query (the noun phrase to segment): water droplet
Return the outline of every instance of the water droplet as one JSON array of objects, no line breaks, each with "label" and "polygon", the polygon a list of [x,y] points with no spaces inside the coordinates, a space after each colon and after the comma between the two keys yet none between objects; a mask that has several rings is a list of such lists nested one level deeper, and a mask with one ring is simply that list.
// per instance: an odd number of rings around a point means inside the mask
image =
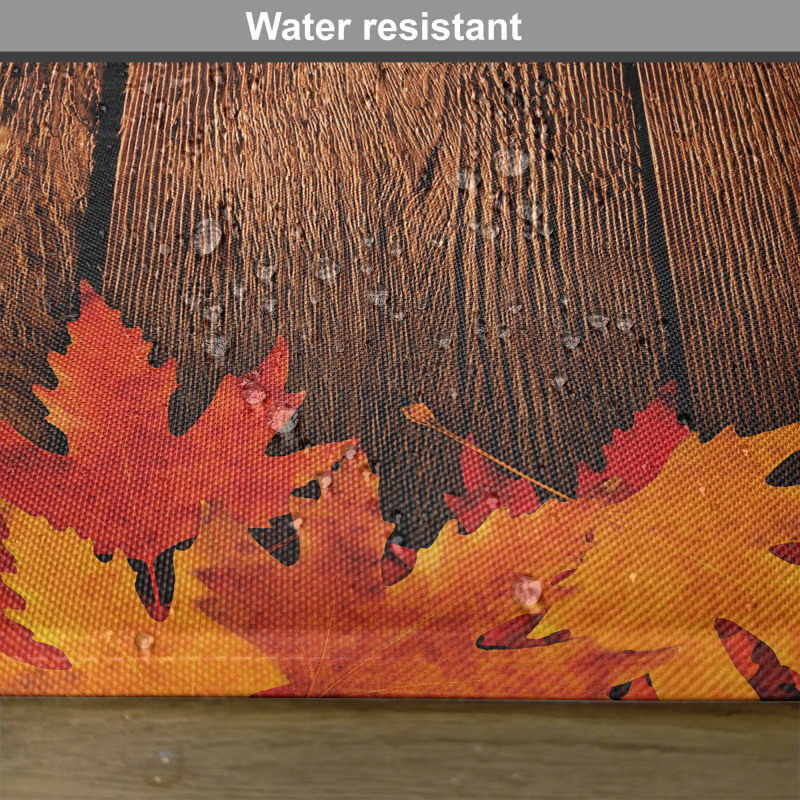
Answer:
[{"label": "water droplet", "polygon": [[511,332],[508,326],[504,324],[500,324],[498,331],[498,335],[501,340],[505,340],[509,338],[511,334]]},{"label": "water droplet", "polygon": [[637,573],[633,572],[629,574],[629,579],[631,582],[635,582],[637,578]]},{"label": "water droplet", "polygon": [[372,249],[375,240],[373,235],[367,233],[363,237],[363,241],[366,247]]},{"label": "water droplet", "polygon": [[609,320],[609,318],[601,314],[596,313],[589,316],[589,322],[592,327],[598,330],[605,330]]},{"label": "water droplet", "polygon": [[511,597],[520,605],[529,607],[535,606],[541,596],[543,588],[541,582],[528,575],[520,575],[514,581],[511,588]]},{"label": "water droplet", "polygon": [[212,333],[208,333],[204,339],[205,350],[208,356],[217,360],[221,360],[227,352],[229,346],[229,342],[227,337]]},{"label": "water droplet", "polygon": [[321,280],[327,282],[334,281],[341,271],[341,265],[332,258],[322,257],[316,260],[313,265],[314,274]]},{"label": "water droplet", "polygon": [[532,222],[536,222],[541,218],[543,211],[541,204],[537,201],[533,202],[525,201],[517,207],[517,211],[518,215],[527,221]]},{"label": "water droplet", "polygon": [[169,255],[171,249],[169,243],[163,242],[159,247],[158,251],[160,256],[165,256]]},{"label": "water droplet", "polygon": [[140,632],[135,636],[134,643],[137,648],[138,649],[144,652],[148,652],[154,643],[154,638],[150,633],[144,632]]},{"label": "water droplet", "polygon": [[405,312],[401,310],[393,312],[393,316],[395,320],[400,321],[404,320],[405,316]]},{"label": "water droplet", "polygon": [[553,381],[554,385],[561,391],[562,391],[566,383],[566,379],[561,376],[554,376]]},{"label": "water droplet", "polygon": [[495,171],[505,176],[514,177],[522,175],[528,168],[530,159],[527,153],[522,148],[520,144],[511,148],[501,148],[494,153],[492,159]]},{"label": "water droplet", "polygon": [[632,319],[626,316],[618,317],[616,324],[618,329],[622,331],[628,331],[632,328],[634,323]]},{"label": "water droplet", "polygon": [[519,314],[522,309],[522,304],[515,301],[512,301],[509,305],[509,311],[513,314]]},{"label": "water droplet", "polygon": [[269,313],[274,313],[276,309],[277,305],[277,298],[267,298],[263,304],[265,310]]},{"label": "water droplet", "polygon": [[209,219],[204,219],[196,225],[194,233],[196,249],[200,255],[209,255],[217,248],[221,241],[223,233],[221,226],[215,220]]},{"label": "water droplet", "polygon": [[388,291],[382,287],[378,287],[378,288],[368,291],[367,296],[371,303],[377,307],[381,307],[385,306],[388,296]]},{"label": "water droplet", "polygon": [[447,237],[445,233],[433,236],[431,240],[432,245],[438,249],[443,248],[447,243]]},{"label": "water droplet", "polygon": [[256,263],[256,273],[259,279],[264,282],[270,281],[277,272],[277,267],[274,265],[269,263],[265,258]]},{"label": "water droplet", "polygon": [[579,346],[581,339],[578,335],[566,335],[562,338],[562,342],[565,347],[571,350],[575,350]]},{"label": "water droplet", "polygon": [[244,285],[236,285],[233,290],[234,295],[237,300],[243,300],[245,295],[246,290]]},{"label": "water droplet", "polygon": [[173,751],[164,749],[156,751],[148,760],[146,771],[146,781],[149,785],[166,787],[174,785],[181,779],[184,767],[182,757]]},{"label": "water droplet", "polygon": [[500,228],[494,223],[487,223],[481,227],[481,233],[483,237],[489,240],[494,240],[498,234]]},{"label": "water droplet", "polygon": [[278,433],[284,436],[290,435],[297,425],[299,420],[299,416],[294,410],[292,415],[278,431]]},{"label": "water droplet", "polygon": [[215,304],[206,308],[203,313],[203,317],[208,323],[211,328],[215,329],[219,327],[224,310],[222,306],[217,304]]},{"label": "water droplet", "polygon": [[438,340],[438,346],[442,349],[449,349],[451,342],[451,337],[440,337]]},{"label": "water droplet", "polygon": [[323,491],[328,488],[329,488],[332,482],[332,475],[328,472],[319,472],[315,477],[315,479],[318,483],[320,487]]},{"label": "water droplet", "polygon": [[266,398],[266,391],[259,383],[253,382],[249,382],[242,387],[242,396],[245,402],[251,405],[257,405],[263,402]]},{"label": "water droplet", "polygon": [[268,427],[273,431],[280,432],[287,423],[294,418],[297,409],[286,402],[279,402],[267,409],[265,416],[265,421]]},{"label": "water droplet", "polygon": [[469,169],[462,169],[457,172],[455,178],[455,183],[458,189],[465,191],[473,191],[481,184],[481,178],[479,173],[477,170]]}]

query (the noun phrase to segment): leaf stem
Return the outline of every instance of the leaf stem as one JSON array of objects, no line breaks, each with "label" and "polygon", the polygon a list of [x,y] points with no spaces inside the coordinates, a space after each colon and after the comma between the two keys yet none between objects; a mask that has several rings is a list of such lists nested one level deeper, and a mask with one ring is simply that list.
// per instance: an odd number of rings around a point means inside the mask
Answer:
[{"label": "leaf stem", "polygon": [[407,419],[418,424],[425,426],[437,431],[476,452],[507,470],[537,486],[567,501],[573,499],[568,496],[536,480],[499,460],[473,443],[454,434],[438,422],[428,407],[423,402],[402,408],[403,412]]}]

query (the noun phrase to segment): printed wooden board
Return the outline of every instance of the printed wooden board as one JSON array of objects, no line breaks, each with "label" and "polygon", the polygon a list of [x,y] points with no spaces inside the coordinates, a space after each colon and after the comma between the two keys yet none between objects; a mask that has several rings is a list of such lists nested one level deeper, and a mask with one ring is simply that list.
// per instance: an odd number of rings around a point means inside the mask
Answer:
[{"label": "printed wooden board", "polygon": [[4,694],[630,699],[796,699],[800,650],[791,615],[800,591],[800,434],[795,346],[800,337],[794,276],[798,256],[796,126],[800,83],[795,65],[145,63],[126,65],[6,65],[1,68],[0,168],[6,177],[0,244],[3,356],[0,486],[4,535],[0,691]]},{"label": "printed wooden board", "polygon": [[555,703],[385,700],[285,701],[194,700],[5,698],[2,702],[3,797],[7,800],[139,800],[158,797],[164,800],[255,800],[267,793],[290,800],[386,798],[413,798],[417,800],[512,800],[522,793],[533,800],[583,800],[587,798],[695,800],[788,800],[798,796],[798,705],[786,703]]}]

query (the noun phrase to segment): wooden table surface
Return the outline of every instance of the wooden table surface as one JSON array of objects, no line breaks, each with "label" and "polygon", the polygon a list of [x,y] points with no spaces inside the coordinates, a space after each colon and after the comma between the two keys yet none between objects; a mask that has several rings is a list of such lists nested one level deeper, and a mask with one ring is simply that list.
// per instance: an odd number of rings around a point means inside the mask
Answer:
[{"label": "wooden table surface", "polygon": [[599,704],[370,701],[78,700],[25,699],[2,702],[2,796],[4,800],[246,800],[269,797],[303,800],[315,798],[497,798],[567,799],[598,798],[792,800],[798,796],[798,709],[793,704]]}]

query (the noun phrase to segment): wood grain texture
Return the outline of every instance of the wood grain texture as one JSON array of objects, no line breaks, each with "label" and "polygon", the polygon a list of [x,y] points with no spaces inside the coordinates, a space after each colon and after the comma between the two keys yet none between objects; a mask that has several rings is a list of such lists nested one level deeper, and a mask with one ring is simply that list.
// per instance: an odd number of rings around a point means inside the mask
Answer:
[{"label": "wood grain texture", "polygon": [[303,800],[314,798],[547,798],[630,798],[786,800],[798,796],[798,708],[787,704],[676,705],[646,704],[521,704],[438,702],[147,701],[35,700],[2,702],[3,797],[7,800],[141,800],[148,797],[235,800],[269,797]]},{"label": "wood grain texture", "polygon": [[[145,64],[133,66],[127,89],[114,208],[104,279],[105,298],[156,343],[156,359],[177,355],[181,387],[171,407],[176,433],[194,423],[225,371],[246,372],[261,360],[279,332],[289,340],[292,366],[290,387],[307,391],[297,438],[285,446],[360,436],[373,466],[381,471],[382,512],[412,544],[429,544],[447,516],[441,494],[462,489],[458,447],[406,421],[401,406],[422,400],[458,435],[473,431],[478,442],[502,460],[568,493],[573,487],[578,460],[600,465],[600,448],[616,427],[629,427],[633,410],[644,407],[668,378],[655,272],[648,248],[634,115],[620,65],[448,64]],[[194,231],[204,219],[220,226],[222,241],[211,253],[198,254]]]},{"label": "wood grain texture", "polygon": [[54,386],[55,377],[47,361],[49,350],[64,350],[67,340],[66,322],[77,307],[78,235],[88,196],[97,108],[103,68],[100,64],[27,64],[0,64],[0,208],[0,418],[7,419],[22,434],[46,448],[56,446],[61,436],[45,419],[45,409],[31,391],[32,384]]},{"label": "wood grain texture", "polygon": [[800,374],[797,368],[800,334],[798,268],[800,245],[797,198],[800,185],[800,67],[796,64],[641,64],[640,71],[666,234],[697,423],[703,437],[708,438],[730,423],[746,435],[784,425],[800,418]]}]

